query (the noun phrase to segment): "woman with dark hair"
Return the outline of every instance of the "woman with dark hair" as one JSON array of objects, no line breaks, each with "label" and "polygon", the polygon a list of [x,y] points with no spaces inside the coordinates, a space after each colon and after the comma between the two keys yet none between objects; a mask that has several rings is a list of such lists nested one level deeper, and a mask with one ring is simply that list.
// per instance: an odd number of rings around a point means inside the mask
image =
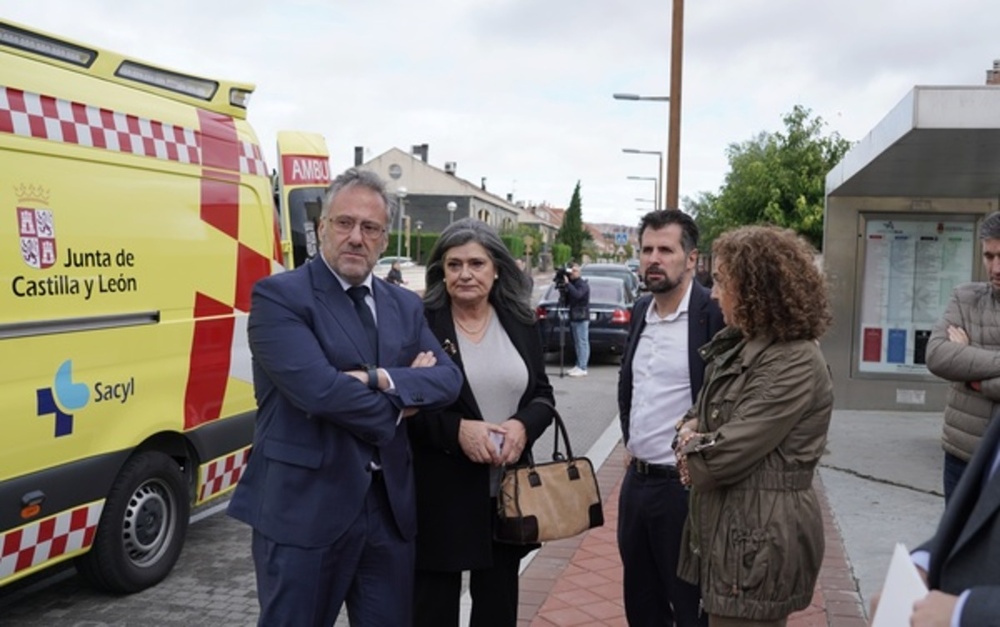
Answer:
[{"label": "woman with dark hair", "polygon": [[694,406],[678,426],[677,448],[682,481],[691,486],[689,513],[682,540],[679,575],[700,587],[709,627],[748,626],[784,627],[789,614],[809,606],[824,553],[823,525],[812,479],[825,445],[833,401],[831,376],[817,341],[832,322],[826,284],[810,245],[790,230],[750,225],[723,234],[713,243],[713,298],[717,298],[727,326],[700,350],[707,363],[704,384]]},{"label": "woman with dark hair", "polygon": [[408,420],[416,476],[418,525],[414,625],[432,627],[458,625],[462,572],[470,570],[471,626],[516,626],[517,619],[519,563],[532,547],[498,543],[493,540],[497,494],[502,467],[526,461],[526,453],[552,421],[555,400],[545,370],[539,333],[528,301],[531,287],[495,231],[482,221],[466,218],[447,226],[431,254],[426,272],[425,311],[429,326],[466,377],[459,399],[448,409],[417,414]]}]

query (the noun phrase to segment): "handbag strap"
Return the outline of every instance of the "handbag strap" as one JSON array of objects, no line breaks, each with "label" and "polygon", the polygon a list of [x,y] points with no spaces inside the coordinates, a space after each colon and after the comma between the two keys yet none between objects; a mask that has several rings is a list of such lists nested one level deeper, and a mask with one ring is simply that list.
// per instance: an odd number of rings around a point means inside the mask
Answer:
[{"label": "handbag strap", "polygon": [[[556,427],[556,431],[553,444],[552,460],[557,461],[567,459],[573,459],[574,457],[566,426],[560,414],[553,403],[548,398],[536,398],[531,401],[545,405],[551,409]],[[566,458],[561,454],[559,445],[560,439],[560,434],[565,444]],[[528,456],[528,462],[531,467],[535,466],[532,452],[529,449]]]}]

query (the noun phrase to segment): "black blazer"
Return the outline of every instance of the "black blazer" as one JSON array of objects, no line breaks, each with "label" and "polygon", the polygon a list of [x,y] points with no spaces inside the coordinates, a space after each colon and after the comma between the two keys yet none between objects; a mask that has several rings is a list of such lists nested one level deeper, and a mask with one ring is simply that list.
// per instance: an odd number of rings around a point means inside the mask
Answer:
[{"label": "black blazer", "polygon": [[[489,491],[489,466],[473,462],[466,457],[457,442],[461,418],[483,420],[482,415],[468,382],[464,380],[458,400],[445,409],[417,414],[409,419],[408,425],[413,451],[417,499],[417,568],[422,570],[455,571],[492,567],[492,545],[494,516]],[[528,387],[520,400],[515,417],[525,425],[528,443],[520,461],[524,463],[531,446],[552,422],[554,397],[544,366],[544,358],[537,324],[528,325],[518,321],[509,314],[496,308],[497,317],[528,369]],[[431,330],[444,346],[446,341],[457,350],[458,344],[450,307],[425,312]],[[461,352],[450,356],[465,375]],[[543,398],[547,403],[531,401]]]},{"label": "black blazer", "polygon": [[1000,470],[988,481],[984,481],[1000,444],[1000,413],[996,409],[976,452],[970,461],[943,515],[934,538],[919,548],[929,551],[931,556],[928,575],[929,587],[951,594],[960,594],[967,589],[972,590],[961,617],[960,625],[997,625],[1000,614]]},{"label": "black blazer", "polygon": [[[710,291],[692,278],[692,285],[688,313],[688,356],[691,381],[692,406],[696,399],[704,380],[705,363],[698,351],[700,347],[707,343],[724,325],[722,314],[717,302],[710,298]],[[629,437],[629,426],[633,384],[632,364],[639,339],[646,325],[645,318],[653,299],[652,295],[645,295],[636,302],[631,313],[629,336],[626,349],[623,355],[619,374],[618,393],[619,414],[623,436],[623,442],[627,444]]]}]

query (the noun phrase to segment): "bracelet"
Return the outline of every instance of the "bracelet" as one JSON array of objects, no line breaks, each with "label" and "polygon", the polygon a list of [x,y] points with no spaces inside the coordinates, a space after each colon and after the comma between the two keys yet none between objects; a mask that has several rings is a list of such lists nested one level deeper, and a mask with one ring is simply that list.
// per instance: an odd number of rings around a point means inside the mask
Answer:
[{"label": "bracelet", "polygon": [[377,367],[373,366],[367,366],[368,383],[368,387],[376,391],[379,387]]}]

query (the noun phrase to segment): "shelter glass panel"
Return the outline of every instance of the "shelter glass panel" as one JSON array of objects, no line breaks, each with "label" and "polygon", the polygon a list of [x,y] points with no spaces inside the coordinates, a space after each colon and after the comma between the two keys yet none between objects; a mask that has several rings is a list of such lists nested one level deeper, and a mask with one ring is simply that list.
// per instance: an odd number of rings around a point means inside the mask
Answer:
[{"label": "shelter glass panel", "polygon": [[932,328],[943,313],[955,286],[973,280],[975,245],[975,217],[926,216],[863,215],[863,265],[860,271],[860,311],[857,342],[855,346],[855,363],[859,373],[930,375],[926,366],[925,351]]}]

